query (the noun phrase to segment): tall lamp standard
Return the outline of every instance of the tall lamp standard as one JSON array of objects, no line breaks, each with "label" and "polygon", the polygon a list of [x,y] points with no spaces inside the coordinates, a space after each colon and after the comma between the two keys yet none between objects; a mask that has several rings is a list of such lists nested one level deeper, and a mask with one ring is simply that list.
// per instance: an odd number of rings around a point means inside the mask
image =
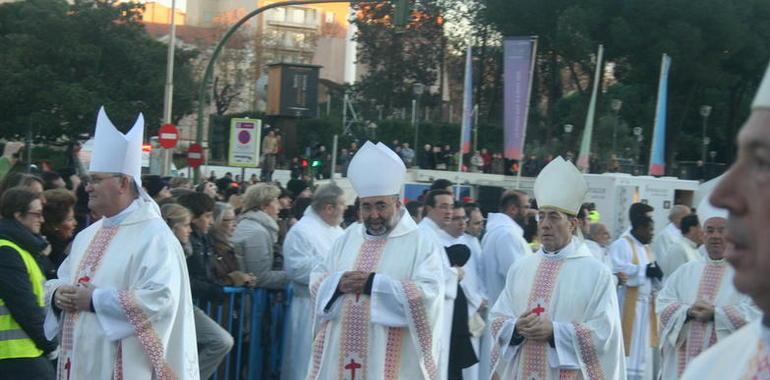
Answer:
[{"label": "tall lamp standard", "polygon": [[565,138],[565,144],[569,149],[571,146],[571,134],[574,128],[574,124],[566,124],[562,127],[564,128]]},{"label": "tall lamp standard", "polygon": [[636,163],[638,166],[641,160],[641,144],[643,140],[644,136],[642,135],[643,129],[640,127],[634,127],[632,130],[637,142],[636,145]]},{"label": "tall lamp standard", "polygon": [[419,99],[425,89],[425,85],[416,82],[413,86],[413,91],[414,97],[412,100],[412,124],[415,131],[414,142],[414,148],[412,149],[418,150],[419,120],[418,114],[419,110]]},{"label": "tall lamp standard", "polygon": [[707,150],[710,140],[707,136],[707,131],[708,119],[712,111],[712,107],[708,105],[702,105],[700,108],[700,114],[702,117],[702,149],[701,160],[705,165],[706,159],[706,154]]},{"label": "tall lamp standard", "polygon": [[617,130],[619,122],[619,112],[622,107],[623,102],[619,99],[611,99],[610,107],[613,113],[614,117],[613,131],[612,138],[612,156],[616,155],[617,143]]}]

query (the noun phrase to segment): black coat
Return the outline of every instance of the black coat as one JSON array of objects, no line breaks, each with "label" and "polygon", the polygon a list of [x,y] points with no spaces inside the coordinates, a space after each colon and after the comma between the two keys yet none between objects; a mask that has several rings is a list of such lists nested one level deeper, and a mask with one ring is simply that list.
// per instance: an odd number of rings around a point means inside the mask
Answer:
[{"label": "black coat", "polygon": [[217,280],[215,273],[214,261],[216,260],[216,256],[213,250],[213,246],[207,234],[203,234],[192,224],[192,232],[190,235],[190,242],[192,249],[192,253],[187,259],[187,264],[190,280],[192,294],[193,298],[205,301],[219,302],[224,299],[224,294],[222,289],[223,283]]},{"label": "black coat", "polygon": [[[0,296],[4,301],[14,319],[35,343],[37,347],[47,353],[56,349],[58,343],[46,339],[44,333],[45,310],[38,305],[29,280],[29,276],[22,257],[11,247],[0,247]],[[0,238],[11,241],[31,254],[36,260],[41,271],[45,271],[44,259],[39,253],[49,244],[43,239],[35,235],[15,220],[9,219],[0,219]]]}]

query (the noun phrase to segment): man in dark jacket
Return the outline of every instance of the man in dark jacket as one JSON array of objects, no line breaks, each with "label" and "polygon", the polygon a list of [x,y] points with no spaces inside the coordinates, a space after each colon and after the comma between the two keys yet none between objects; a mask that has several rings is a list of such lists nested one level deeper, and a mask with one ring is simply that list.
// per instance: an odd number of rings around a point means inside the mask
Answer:
[{"label": "man in dark jacket", "polygon": [[56,359],[57,342],[46,340],[44,332],[44,322],[45,318],[42,282],[46,279],[43,275],[41,252],[49,245],[39,235],[42,219],[42,203],[39,195],[25,189],[13,188],[7,190],[0,201],[0,282],[0,316],[6,315],[0,322],[0,377],[7,379],[53,379],[55,375],[54,368],[49,359]]},{"label": "man in dark jacket", "polygon": [[[195,192],[181,195],[178,200],[179,204],[189,209],[192,215],[191,222],[192,231],[190,238],[192,253],[187,259],[187,263],[193,299],[197,299],[202,302],[220,302],[225,298],[222,289],[223,284],[217,280],[214,271],[214,264],[215,256],[212,244],[207,234],[212,221],[212,217],[215,204],[212,198],[203,193]],[[233,339],[231,335],[210,318],[199,307],[194,308],[197,341],[199,350],[200,379],[207,379],[214,373],[221,362],[233,346]]]}]

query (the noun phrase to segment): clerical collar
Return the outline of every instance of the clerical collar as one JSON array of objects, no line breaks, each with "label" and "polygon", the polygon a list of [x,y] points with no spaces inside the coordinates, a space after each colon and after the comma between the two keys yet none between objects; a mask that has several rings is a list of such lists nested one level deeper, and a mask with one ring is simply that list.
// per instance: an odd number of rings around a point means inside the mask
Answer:
[{"label": "clerical collar", "polygon": [[705,256],[707,263],[712,264],[723,264],[726,262],[724,258],[716,260],[711,258],[708,254],[707,252]]},{"label": "clerical collar", "polygon": [[117,214],[111,217],[105,217],[102,225],[109,226],[115,226],[120,224],[134,211],[139,208],[139,200],[135,199],[130,205]]}]

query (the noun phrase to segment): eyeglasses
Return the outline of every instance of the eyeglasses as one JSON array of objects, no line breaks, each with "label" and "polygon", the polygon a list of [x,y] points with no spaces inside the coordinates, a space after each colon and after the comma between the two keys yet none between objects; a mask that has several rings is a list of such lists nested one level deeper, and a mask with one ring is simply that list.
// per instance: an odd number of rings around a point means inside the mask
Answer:
[{"label": "eyeglasses", "polygon": [[93,185],[97,185],[101,183],[103,181],[107,179],[112,178],[122,177],[124,175],[122,174],[112,174],[107,176],[101,177],[93,176],[89,176],[86,178],[86,182],[91,184]]},{"label": "eyeglasses", "polygon": [[41,211],[30,211],[26,212],[26,215],[31,215],[39,219],[43,217],[43,215]]}]

